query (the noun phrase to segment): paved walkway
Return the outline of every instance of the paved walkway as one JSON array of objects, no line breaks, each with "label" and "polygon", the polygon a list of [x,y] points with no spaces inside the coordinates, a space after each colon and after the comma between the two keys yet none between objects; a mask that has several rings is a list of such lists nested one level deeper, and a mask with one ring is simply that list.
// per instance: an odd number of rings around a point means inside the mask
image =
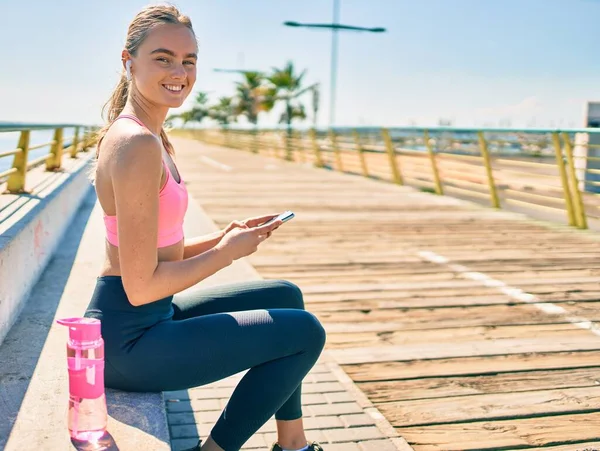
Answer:
[{"label": "paved walkway", "polygon": [[[336,363],[332,362],[326,354],[315,366],[303,384],[303,399],[304,423],[309,440],[316,440],[323,444],[327,451],[391,451],[412,449],[401,439],[390,440],[388,437],[395,434],[393,429],[378,411],[355,386]],[[193,446],[197,441],[198,433],[201,437],[206,438],[227,402],[235,386],[244,373],[205,386],[187,391],[165,393],[173,449],[178,450]],[[271,419],[244,445],[243,450],[267,450],[276,438],[276,427],[275,420]]]}]

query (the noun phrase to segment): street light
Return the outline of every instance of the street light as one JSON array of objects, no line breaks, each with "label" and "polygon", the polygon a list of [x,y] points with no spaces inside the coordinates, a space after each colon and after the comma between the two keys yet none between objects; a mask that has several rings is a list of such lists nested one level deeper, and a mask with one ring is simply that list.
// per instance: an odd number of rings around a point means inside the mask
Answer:
[{"label": "street light", "polygon": [[330,86],[330,113],[329,126],[333,126],[335,121],[335,110],[336,88],[337,71],[338,49],[338,30],[380,33],[387,31],[382,27],[364,27],[339,24],[339,17],[340,7],[339,0],[334,0],[333,11],[333,23],[329,24],[309,23],[301,23],[294,21],[285,21],[284,25],[292,27],[319,28],[332,29],[331,67],[330,72],[331,77]]},{"label": "street light", "polygon": [[218,68],[214,68],[213,71],[215,72],[234,73],[241,73],[260,72],[260,71],[245,70],[239,69],[230,69]]},{"label": "street light", "polygon": [[381,32],[385,32],[387,29],[380,27],[374,27],[374,28],[354,26],[338,24],[322,24],[302,23],[290,21],[285,21],[284,25],[292,27],[322,28],[327,28],[348,30],[355,31]]}]

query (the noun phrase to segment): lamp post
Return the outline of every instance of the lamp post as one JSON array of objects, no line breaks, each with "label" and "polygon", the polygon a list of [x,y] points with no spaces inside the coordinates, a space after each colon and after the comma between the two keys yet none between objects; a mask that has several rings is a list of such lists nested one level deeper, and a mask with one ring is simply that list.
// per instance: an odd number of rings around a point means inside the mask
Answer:
[{"label": "lamp post", "polygon": [[255,72],[259,72],[261,71],[257,71],[238,69],[232,69],[218,68],[214,68],[213,70],[214,72],[229,73],[242,73]]},{"label": "lamp post", "polygon": [[346,25],[339,24],[340,0],[334,0],[333,9],[333,23],[329,24],[313,23],[301,23],[293,21],[285,21],[284,25],[292,27],[332,29],[331,67],[330,65],[330,110],[329,127],[333,126],[335,121],[336,84],[337,78],[338,44],[338,31],[341,30],[363,32],[383,33],[387,29],[380,27],[366,27]]}]

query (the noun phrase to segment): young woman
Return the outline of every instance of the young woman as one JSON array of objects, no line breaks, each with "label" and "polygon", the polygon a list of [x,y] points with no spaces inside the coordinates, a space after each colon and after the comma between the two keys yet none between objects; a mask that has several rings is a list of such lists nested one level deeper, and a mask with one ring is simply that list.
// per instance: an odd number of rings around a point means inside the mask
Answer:
[{"label": "young woman", "polygon": [[221,232],[184,240],[182,225],[188,202],[188,192],[172,158],[174,151],[162,127],[170,108],[180,107],[193,88],[196,77],[197,43],[190,19],[171,5],[153,5],[143,9],[131,22],[122,56],[124,74],[108,104],[108,124],[99,134],[95,186],[106,226],[106,258],[85,316],[100,318],[105,346],[105,384],[109,387],[131,391],[161,391],[183,389],[204,385],[248,369],[204,444],[200,443],[193,449],[236,451],[274,414],[279,436],[271,450],[323,450],[317,442],[308,443],[303,429],[301,403],[301,382],[320,356],[326,340],[325,331],[315,316],[305,310],[301,291],[296,285],[283,280],[236,283],[184,294],[180,292],[228,266],[235,260],[251,254],[281,223],[280,219],[271,225],[260,225],[277,215],[272,214],[232,222]]}]

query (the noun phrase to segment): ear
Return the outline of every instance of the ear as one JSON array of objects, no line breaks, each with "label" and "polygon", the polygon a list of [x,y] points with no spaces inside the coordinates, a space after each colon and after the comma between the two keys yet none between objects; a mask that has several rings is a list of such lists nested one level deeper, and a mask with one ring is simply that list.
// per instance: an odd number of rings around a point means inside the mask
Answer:
[{"label": "ear", "polygon": [[127,50],[123,50],[121,56],[123,67],[123,69],[127,70],[126,69],[126,61],[130,60],[131,59],[131,55],[130,54]]}]

